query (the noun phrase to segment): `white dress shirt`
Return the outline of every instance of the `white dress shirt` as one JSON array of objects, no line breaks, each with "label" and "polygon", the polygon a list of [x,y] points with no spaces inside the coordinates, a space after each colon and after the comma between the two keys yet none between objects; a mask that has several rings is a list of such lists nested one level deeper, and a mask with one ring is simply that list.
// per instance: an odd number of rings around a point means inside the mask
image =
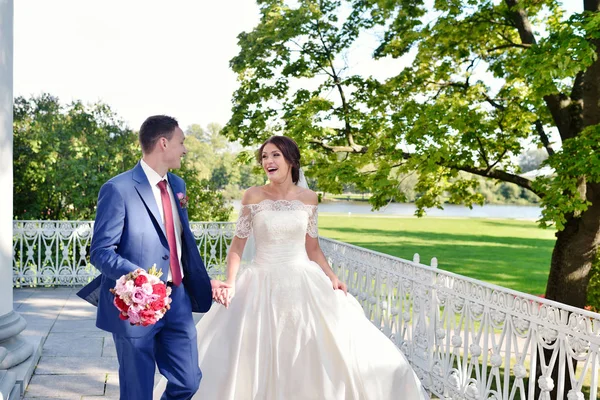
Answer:
[{"label": "white dress shirt", "polygon": [[[163,178],[142,159],[140,163],[145,174],[149,182],[153,192],[164,227],[164,214],[160,189],[157,184],[163,180],[167,180],[167,188],[171,201],[172,212],[176,239],[177,253],[181,270],[181,276],[184,277],[181,261],[181,251],[182,241],[181,237],[182,233],[182,226],[178,210],[176,203],[177,199],[175,199],[166,174]],[[169,267],[168,276],[168,281],[172,280],[170,268]]]}]

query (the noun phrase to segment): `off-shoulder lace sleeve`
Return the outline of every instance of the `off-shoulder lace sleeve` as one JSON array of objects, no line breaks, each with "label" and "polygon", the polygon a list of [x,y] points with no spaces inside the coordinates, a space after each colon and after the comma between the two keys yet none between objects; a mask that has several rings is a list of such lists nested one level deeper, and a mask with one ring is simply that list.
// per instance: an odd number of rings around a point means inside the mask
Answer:
[{"label": "off-shoulder lace sleeve", "polygon": [[252,212],[251,206],[247,205],[242,205],[236,225],[235,236],[242,238],[248,238],[252,232]]},{"label": "off-shoulder lace sleeve", "polygon": [[310,206],[308,225],[307,231],[308,235],[314,238],[318,238],[318,215],[317,206]]}]

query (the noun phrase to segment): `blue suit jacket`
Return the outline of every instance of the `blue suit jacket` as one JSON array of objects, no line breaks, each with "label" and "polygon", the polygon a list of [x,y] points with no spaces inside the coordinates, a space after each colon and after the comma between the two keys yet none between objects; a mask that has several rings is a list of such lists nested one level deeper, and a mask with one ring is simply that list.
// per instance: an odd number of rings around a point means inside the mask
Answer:
[{"label": "blue suit jacket", "polygon": [[[90,253],[91,262],[102,274],[79,291],[78,295],[98,307],[96,324],[99,328],[113,333],[130,337],[142,337],[155,327],[132,326],[128,321],[120,320],[118,311],[113,303],[114,296],[108,290],[114,287],[117,279],[139,267],[147,270],[154,264],[163,271],[162,279],[167,280],[169,268],[169,248],[164,227],[153,192],[140,163],[134,168],[111,179],[102,186],[99,196]],[[183,230],[181,262],[184,273],[184,286],[189,295],[193,312],[207,312],[212,303],[212,292],[209,277],[199,253],[189,225],[187,210],[182,208],[176,198],[177,207]],[[168,179],[174,194],[186,192],[185,182],[176,175],[168,173]]]}]

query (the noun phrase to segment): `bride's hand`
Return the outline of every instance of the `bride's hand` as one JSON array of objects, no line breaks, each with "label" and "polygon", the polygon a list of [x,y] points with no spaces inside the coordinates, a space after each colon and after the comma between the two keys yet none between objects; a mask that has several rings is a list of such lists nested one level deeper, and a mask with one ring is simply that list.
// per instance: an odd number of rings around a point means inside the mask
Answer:
[{"label": "bride's hand", "polygon": [[214,300],[221,304],[224,304],[225,298],[227,296],[224,296],[223,291],[231,287],[231,285],[227,283],[219,281],[220,280],[211,280],[212,296]]},{"label": "bride's hand", "polygon": [[235,285],[231,285],[231,287],[222,289],[223,299],[222,305],[223,304],[227,309],[231,303],[231,301],[235,295]]},{"label": "bride's hand", "polygon": [[347,287],[345,283],[341,281],[336,277],[335,276],[331,278],[330,278],[332,283],[333,289],[336,290],[342,290],[346,295],[347,293]]},{"label": "bride's hand", "polygon": [[213,289],[213,299],[218,303],[224,305],[227,309],[232,299],[233,298],[235,293],[235,289],[233,288],[222,288],[218,289]]},{"label": "bride's hand", "polygon": [[212,290],[214,294],[215,290],[226,288],[230,288],[232,285],[226,282],[219,281],[219,280],[214,279],[210,281]]}]

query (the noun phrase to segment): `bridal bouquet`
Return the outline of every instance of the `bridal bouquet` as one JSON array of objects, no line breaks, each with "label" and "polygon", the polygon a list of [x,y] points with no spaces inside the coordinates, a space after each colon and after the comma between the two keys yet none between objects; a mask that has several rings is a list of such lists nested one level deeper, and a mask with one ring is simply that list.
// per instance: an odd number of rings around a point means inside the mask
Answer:
[{"label": "bridal bouquet", "polygon": [[156,269],[156,265],[154,265],[147,271],[140,268],[118,279],[114,288],[109,290],[115,295],[114,304],[120,312],[119,317],[123,320],[129,320],[132,325],[139,325],[146,326],[154,324],[163,317],[166,312],[170,307],[171,299],[170,300],[171,288],[166,286],[160,279],[162,272]]}]

